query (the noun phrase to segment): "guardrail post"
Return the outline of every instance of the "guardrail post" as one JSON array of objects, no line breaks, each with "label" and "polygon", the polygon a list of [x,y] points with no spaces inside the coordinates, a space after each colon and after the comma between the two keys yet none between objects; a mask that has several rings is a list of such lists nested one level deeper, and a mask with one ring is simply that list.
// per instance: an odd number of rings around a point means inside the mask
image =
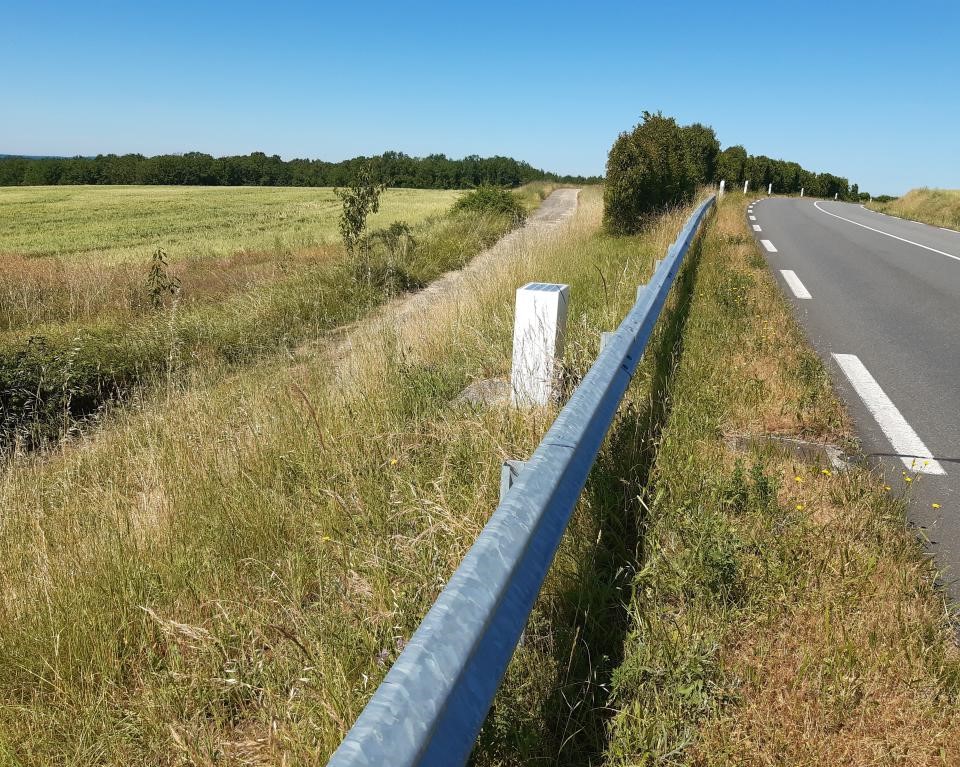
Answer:
[{"label": "guardrail post", "polygon": [[562,351],[569,299],[569,285],[533,282],[517,289],[511,379],[513,404],[526,407],[548,404],[553,394],[557,362],[562,355]]}]

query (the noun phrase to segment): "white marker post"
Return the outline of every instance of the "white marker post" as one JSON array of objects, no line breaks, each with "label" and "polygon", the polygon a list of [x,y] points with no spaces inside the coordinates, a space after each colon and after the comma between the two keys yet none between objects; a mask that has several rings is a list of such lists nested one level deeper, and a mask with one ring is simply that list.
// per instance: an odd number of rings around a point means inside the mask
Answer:
[{"label": "white marker post", "polygon": [[744,185],[743,194],[747,194],[749,184],[749,180],[745,180]]},{"label": "white marker post", "polygon": [[772,184],[771,182],[768,186],[768,193],[767,191],[768,197],[772,192]]},{"label": "white marker post", "polygon": [[517,290],[511,379],[513,404],[522,407],[528,407],[548,404],[554,393],[557,363],[562,355],[563,344],[569,299],[569,286],[563,284],[541,283],[530,283]]},{"label": "white marker post", "polygon": [[835,193],[835,198],[834,196],[835,201],[838,200],[838,193]]},{"label": "white marker post", "polygon": [[723,196],[725,189],[725,180],[721,180],[720,183],[719,188],[719,192],[718,196]]},{"label": "white marker post", "polygon": [[804,197],[804,188],[802,187],[801,186],[800,195],[801,198]]}]

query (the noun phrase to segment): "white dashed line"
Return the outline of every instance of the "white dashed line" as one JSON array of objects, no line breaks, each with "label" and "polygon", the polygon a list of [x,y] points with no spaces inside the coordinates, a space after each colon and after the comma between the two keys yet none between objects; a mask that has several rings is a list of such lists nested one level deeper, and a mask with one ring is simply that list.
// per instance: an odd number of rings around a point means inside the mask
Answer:
[{"label": "white dashed line", "polygon": [[778,252],[777,249],[770,240],[762,239],[761,242],[767,251],[771,253]]},{"label": "white dashed line", "polygon": [[960,257],[895,235],[889,233],[832,213],[824,209],[819,207],[819,203],[814,202],[814,206],[821,212],[839,219],[853,224],[869,230],[918,247],[947,257],[955,260],[960,261]]},{"label": "white dashed line", "polygon": [[799,299],[812,299],[812,296],[803,284],[794,271],[790,270],[780,270],[784,279],[794,294]]},{"label": "white dashed line", "polygon": [[947,474],[913,429],[856,355],[835,353],[832,355],[890,442],[894,450],[908,469],[922,473],[941,475]]},{"label": "white dashed line", "polygon": [[750,215],[749,218],[749,220],[754,221],[756,221],[756,217],[752,215]]},{"label": "white dashed line", "polygon": [[758,225],[757,224],[753,224],[752,227],[754,231],[758,232],[762,231],[761,227]]}]

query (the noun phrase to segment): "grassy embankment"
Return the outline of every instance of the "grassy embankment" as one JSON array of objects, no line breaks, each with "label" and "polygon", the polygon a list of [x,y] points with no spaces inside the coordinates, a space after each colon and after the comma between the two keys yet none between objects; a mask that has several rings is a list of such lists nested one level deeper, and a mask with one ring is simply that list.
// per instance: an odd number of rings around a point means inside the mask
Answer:
[{"label": "grassy embankment", "polygon": [[745,226],[741,203],[728,196],[707,239],[666,396],[668,412],[644,495],[643,560],[630,604],[631,624],[624,662],[615,675],[611,704],[617,711],[611,731],[608,764],[757,764],[943,765],[960,763],[960,666],[940,595],[932,589],[932,571],[904,522],[903,494],[917,475],[890,489],[865,469],[838,472],[827,464],[810,465],[774,446],[737,449],[733,435],[760,437],[769,434],[847,444],[851,430],[819,361],[805,341]]},{"label": "grassy embankment", "polygon": [[[251,365],[227,380],[125,412],[97,439],[47,460],[25,458],[2,476],[0,543],[0,750],[10,764],[291,764],[322,760],[331,752],[495,507],[501,458],[528,456],[553,414],[457,404],[456,395],[471,380],[508,374],[514,287],[530,279],[566,281],[573,287],[565,377],[572,386],[596,355],[599,331],[615,326],[687,213],[678,212],[637,237],[611,238],[599,233],[600,195],[588,189],[573,229],[491,266],[422,315],[357,330],[349,358],[337,361],[317,347],[304,348],[287,364]],[[688,763],[866,762],[897,747],[922,762],[956,747],[954,668],[927,570],[903,527],[901,506],[866,474],[828,475],[767,450],[735,454],[722,439],[732,431],[845,438],[846,424],[816,357],[806,348],[743,224],[742,197],[729,194],[699,259],[693,253],[583,496],[475,754],[477,764]]]},{"label": "grassy embankment", "polygon": [[[508,373],[514,288],[530,278],[568,280],[575,291],[567,369],[573,380],[595,356],[600,330],[613,327],[631,301],[637,284],[673,237],[683,216],[674,216],[644,238],[616,240],[597,236],[600,196],[590,191],[573,230],[558,241],[533,242],[440,301],[433,311],[394,328],[389,322],[357,335],[351,356],[338,363],[313,345],[287,364],[254,364],[213,386],[199,386],[121,414],[95,439],[48,457],[23,458],[3,474],[0,552],[0,751],[12,764],[255,763],[309,762],[331,752],[496,505],[499,461],[529,453],[550,421],[550,412],[525,416],[504,408],[477,408],[453,402],[469,380]],[[599,542],[600,516],[617,517],[618,488],[609,502],[579,512],[576,535],[570,536],[484,739],[484,756],[561,752],[562,724],[587,717],[592,752],[602,746],[603,730],[591,704],[571,714],[558,706],[561,693],[602,692],[577,617],[588,592],[596,608],[615,609],[617,576],[606,548],[621,545],[615,534]],[[610,469],[597,474],[617,489]],[[609,581],[598,589],[598,571]]]},{"label": "grassy embankment", "polygon": [[880,212],[937,226],[960,230],[960,190],[949,190],[921,188],[912,190],[905,195],[886,203],[873,201],[866,203],[866,207]]},{"label": "grassy embankment", "polygon": [[[155,382],[178,383],[200,371],[207,372],[296,345],[303,339],[353,320],[396,291],[425,284],[443,272],[459,267],[513,226],[507,216],[449,212],[458,192],[407,190],[386,191],[380,212],[370,220],[371,231],[400,219],[413,226],[414,245],[399,255],[376,251],[373,259],[391,265],[373,282],[355,275],[337,238],[338,201],[330,190],[105,187],[0,189],[0,446],[19,440],[28,445],[58,436],[79,418],[98,412],[105,402]],[[165,248],[170,259],[169,277],[178,281],[180,292],[151,294],[147,279],[151,253],[158,244]],[[524,192],[530,204],[543,184]]]}]

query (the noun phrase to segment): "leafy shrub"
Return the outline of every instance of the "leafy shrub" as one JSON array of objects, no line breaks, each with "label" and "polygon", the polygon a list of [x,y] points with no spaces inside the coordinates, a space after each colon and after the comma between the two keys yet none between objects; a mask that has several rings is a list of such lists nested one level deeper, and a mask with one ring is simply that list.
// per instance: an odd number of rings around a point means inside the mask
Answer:
[{"label": "leafy shrub", "polygon": [[502,215],[510,218],[515,225],[522,223],[526,217],[526,210],[518,197],[508,190],[490,185],[483,185],[465,194],[458,199],[453,208],[454,212],[461,212],[466,211],[483,214]]},{"label": "leafy shrub", "polygon": [[884,203],[888,203],[898,199],[898,197],[889,195],[879,195],[872,198],[874,202]]},{"label": "leafy shrub", "polygon": [[688,200],[696,189],[696,180],[691,176],[683,131],[673,118],[644,112],[643,121],[630,132],[621,134],[611,149],[608,157],[604,203],[604,223],[612,234],[633,234],[640,230],[646,217],[670,205]]}]

